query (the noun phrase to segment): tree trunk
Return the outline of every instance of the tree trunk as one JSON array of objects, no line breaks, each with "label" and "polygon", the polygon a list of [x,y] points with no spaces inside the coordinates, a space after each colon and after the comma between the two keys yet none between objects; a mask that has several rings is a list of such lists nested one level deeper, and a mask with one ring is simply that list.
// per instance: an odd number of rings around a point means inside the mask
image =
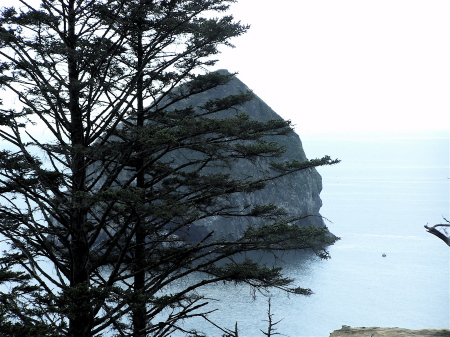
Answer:
[{"label": "tree trunk", "polygon": [[[135,237],[136,244],[134,265],[136,269],[136,273],[134,279],[134,290],[136,301],[132,315],[134,337],[144,337],[146,326],[146,300],[144,295],[145,287],[145,249],[146,231],[140,218],[140,214],[137,214],[136,232]],[[137,60],[137,75],[138,75],[136,87],[137,111],[137,117],[136,126],[138,129],[144,127],[143,76],[143,60],[142,29],[141,24],[138,20],[137,31],[137,44],[136,48]],[[144,159],[138,154],[136,165],[137,174],[136,181],[136,187],[141,188],[145,188],[145,176],[143,168],[144,164]]]},{"label": "tree trunk", "polygon": [[76,21],[75,0],[69,0],[68,5],[68,17],[67,48],[69,87],[69,108],[71,121],[70,132],[72,153],[71,158],[72,187],[71,194],[72,198],[70,222],[71,245],[70,249],[72,268],[72,273],[70,281],[70,288],[67,294],[67,305],[73,308],[69,318],[69,337],[90,337],[93,320],[91,305],[89,280],[90,271],[88,266],[89,258],[89,249],[86,224],[87,216],[87,209],[85,205],[83,195],[86,190],[86,168],[85,155],[83,150],[86,146],[85,141],[83,123],[83,113],[79,105],[80,89],[77,49],[77,37],[75,31]]}]

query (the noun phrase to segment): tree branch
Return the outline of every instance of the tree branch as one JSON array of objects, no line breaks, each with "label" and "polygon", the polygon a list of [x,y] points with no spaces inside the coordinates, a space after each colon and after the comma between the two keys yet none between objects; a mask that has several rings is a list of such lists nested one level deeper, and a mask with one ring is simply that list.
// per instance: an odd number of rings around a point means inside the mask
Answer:
[{"label": "tree branch", "polygon": [[430,227],[427,225],[424,226],[428,232],[436,236],[442,240],[450,247],[450,234],[447,233],[446,229],[443,229],[444,233],[443,233],[436,228],[439,227],[450,227],[450,223],[448,224],[437,224],[431,227]]}]

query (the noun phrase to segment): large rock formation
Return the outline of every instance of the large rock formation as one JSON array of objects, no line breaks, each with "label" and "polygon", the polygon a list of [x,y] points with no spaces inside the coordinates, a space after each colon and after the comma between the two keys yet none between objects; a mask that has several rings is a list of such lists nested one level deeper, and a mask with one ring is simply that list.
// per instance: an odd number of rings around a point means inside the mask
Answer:
[{"label": "large rock formation", "polygon": [[[272,204],[282,207],[292,214],[298,214],[305,217],[297,222],[301,226],[309,225],[318,226],[324,226],[323,220],[319,213],[322,203],[319,195],[322,188],[321,175],[314,169],[307,169],[292,175],[284,177],[268,183],[266,189],[250,194],[238,194],[232,201],[234,205],[242,209],[245,205]],[[247,91],[248,87],[237,78],[233,78],[229,83],[200,94],[195,95],[176,104],[171,108],[180,109],[188,106],[197,107],[209,100],[234,95]],[[230,218],[209,218],[197,223],[198,228],[205,226],[210,230],[214,230],[216,234],[234,237],[241,235],[248,224],[257,224],[254,219]],[[298,135],[293,132],[286,136],[274,136],[269,140],[277,142],[285,147],[286,151],[282,157],[276,161],[296,160],[303,161],[307,160],[301,141]],[[256,97],[239,108],[239,112],[247,113],[251,119],[265,121],[282,118],[258,97]],[[247,161],[236,161],[232,169],[233,174],[238,175],[251,173],[256,177],[260,175],[255,166]],[[222,118],[229,114],[236,114],[236,110],[219,112],[216,117]],[[268,169],[268,161],[260,160],[257,165],[263,170]],[[220,71],[228,73],[225,69]]]},{"label": "large rock formation", "polygon": [[[321,227],[326,225],[319,213],[322,203],[319,195],[322,188],[321,176],[313,167],[275,180],[269,181],[264,189],[251,193],[235,193],[226,198],[226,204],[236,210],[247,210],[253,206],[273,204],[284,209],[290,214],[301,217],[296,223],[300,226],[312,225]],[[277,161],[282,162],[295,160],[300,161],[307,161],[300,138],[294,131],[287,135],[281,136],[270,136],[268,140],[283,146],[287,151],[279,158],[263,159],[259,158],[253,163],[247,160],[241,159],[234,160],[225,173],[230,173],[235,177],[245,177],[262,178],[270,170],[269,161]],[[233,239],[240,237],[249,225],[260,225],[264,223],[261,218],[210,216],[201,220],[197,220],[189,229],[189,236],[194,240],[205,237],[207,233],[214,232],[217,237],[226,237]],[[226,84],[192,96],[170,105],[169,110],[182,110],[189,107],[197,108],[212,100],[240,94],[249,90],[247,86],[235,77]],[[241,113],[247,113],[252,120],[267,121],[282,118],[258,97],[256,97],[239,107],[228,110],[218,112],[210,116],[220,119]],[[176,167],[180,166],[184,162],[190,162],[196,154],[187,150],[176,150],[165,156],[160,160]],[[219,173],[220,168],[202,168],[202,173]],[[127,181],[131,178],[127,172],[121,172],[118,180]],[[98,167],[94,165],[92,169],[92,179],[97,179],[96,174]],[[103,182],[106,176],[97,181],[100,186]],[[229,74],[224,69],[220,71]]]}]

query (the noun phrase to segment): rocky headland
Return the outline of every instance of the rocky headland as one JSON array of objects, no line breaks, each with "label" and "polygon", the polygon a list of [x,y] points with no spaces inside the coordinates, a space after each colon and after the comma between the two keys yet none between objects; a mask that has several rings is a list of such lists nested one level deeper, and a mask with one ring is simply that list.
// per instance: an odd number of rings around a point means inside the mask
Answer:
[{"label": "rocky headland", "polygon": [[[322,179],[316,169],[312,168],[269,182],[264,190],[248,194],[240,193],[235,195],[232,201],[237,209],[244,209],[246,205],[271,204],[284,208],[288,213],[303,216],[298,222],[299,226],[311,225],[320,227],[325,226],[323,219],[319,213],[322,203],[319,195],[322,189]],[[235,76],[229,83],[190,97],[172,105],[171,109],[182,109],[189,106],[196,107],[201,106],[207,101],[247,92],[249,88]],[[241,236],[248,225],[258,225],[256,218],[243,220],[238,218],[210,218],[196,222],[197,229],[203,227],[220,235],[230,236],[235,238]],[[223,111],[213,114],[212,117],[221,118],[241,112],[248,114],[250,119],[261,121],[267,121],[282,118],[261,99],[255,95],[254,99],[244,104],[236,109]],[[293,160],[304,161],[309,160],[306,156],[299,136],[294,131],[285,136],[275,136],[267,137],[267,141],[276,142],[284,147],[286,151],[277,161],[289,161]],[[257,164],[258,169],[255,169],[255,165],[245,160],[236,160],[231,169],[231,174],[237,176],[252,174],[256,178],[262,177],[263,172],[269,170],[269,160],[260,159]],[[225,70],[218,70],[226,74],[230,73]],[[183,155],[189,156],[189,152]]]},{"label": "rocky headland", "polygon": [[[294,161],[303,162],[308,160],[305,154],[299,135],[293,131],[283,135],[264,136],[264,141],[276,143],[286,151],[277,158],[257,158],[252,161],[236,158],[226,163],[227,167],[213,165],[202,168],[202,172],[206,174],[226,173],[237,179],[259,179],[267,181],[264,189],[246,193],[238,192],[226,197],[223,201],[227,208],[236,210],[236,216],[253,205],[273,205],[282,209],[293,218],[297,226],[305,226],[326,227],[320,212],[322,202],[320,196],[322,188],[322,178],[315,168],[310,168],[275,179],[269,179],[273,174],[270,162],[277,162],[281,163]],[[189,228],[190,239],[195,240],[203,238],[211,233],[215,236],[228,238],[232,240],[240,238],[249,226],[257,227],[266,224],[267,220],[256,217],[244,217],[238,216],[228,217],[220,215],[210,216],[195,221]],[[201,111],[201,107],[209,102],[218,100],[231,96],[249,92],[249,88],[237,78],[233,77],[228,83],[216,87],[179,100],[167,107],[166,111],[182,111],[190,108]],[[282,118],[255,94],[253,99],[231,109],[209,113],[207,117],[220,120],[240,114],[246,114],[250,120],[265,122]],[[179,166],[186,162],[194,160],[199,154],[188,149],[183,148],[169,153],[163,156],[161,161],[174,166]],[[99,186],[106,177],[98,178],[94,172],[98,172],[98,164],[92,166],[90,176],[99,180]],[[118,175],[118,180],[126,181],[130,179],[129,173],[125,171]],[[231,74],[226,70],[218,70],[224,74]],[[180,86],[177,90],[182,91],[185,84]],[[163,98],[160,103],[164,107],[165,102]],[[153,123],[151,119],[146,123]]]}]

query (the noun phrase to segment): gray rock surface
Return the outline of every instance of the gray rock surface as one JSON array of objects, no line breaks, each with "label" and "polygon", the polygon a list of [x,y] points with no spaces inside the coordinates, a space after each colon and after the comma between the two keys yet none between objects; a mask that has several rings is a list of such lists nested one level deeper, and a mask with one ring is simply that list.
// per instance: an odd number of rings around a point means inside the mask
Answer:
[{"label": "gray rock surface", "polygon": [[[326,226],[319,212],[322,205],[320,194],[322,187],[322,179],[316,169],[311,168],[268,182],[265,189],[251,193],[235,193],[227,198],[226,203],[237,210],[248,209],[256,205],[264,205],[273,204],[284,209],[290,214],[301,217],[296,223],[300,226],[312,225],[321,227]],[[245,229],[250,225],[262,225],[264,220],[257,218],[215,216],[196,221],[190,230],[191,239],[199,238],[212,231],[219,237],[226,237],[234,239],[242,235]],[[171,105],[169,109],[180,110],[190,107],[198,107],[212,99],[222,98],[232,95],[237,95],[250,89],[238,79],[234,77],[229,83],[190,97]],[[265,121],[282,118],[256,95],[255,98],[239,107],[215,113],[213,117],[224,118],[241,113],[247,113],[252,120]],[[287,151],[279,158],[270,160],[282,162],[295,160],[300,161],[307,161],[300,138],[294,131],[284,136],[271,136],[266,140],[276,142],[284,147]],[[269,159],[258,158],[254,163],[242,159],[234,161],[231,165],[231,174],[237,177],[250,176],[256,178],[266,177],[269,170]],[[196,154],[186,151],[180,152],[172,152],[162,160],[177,166],[184,161],[191,159]],[[130,178],[126,172],[122,172],[119,176],[119,180],[126,181]],[[97,166],[93,166],[91,177],[96,178]],[[100,186],[105,177],[98,180]],[[213,173],[218,173],[218,168],[214,168]],[[225,69],[220,71],[228,73]],[[230,173],[227,168],[226,173]]]},{"label": "gray rock surface", "polygon": [[336,330],[330,334],[330,337],[450,337],[450,330],[446,329],[421,329],[415,330],[399,328],[387,327],[355,327],[343,326],[342,329]]},{"label": "gray rock surface", "polygon": [[[296,214],[306,217],[297,222],[301,226],[309,225],[324,226],[324,222],[319,213],[322,203],[319,195],[322,189],[322,178],[315,169],[307,169],[292,175],[284,177],[268,183],[266,189],[255,193],[234,195],[232,203],[241,209],[247,205],[267,204],[272,203],[285,209],[292,214]],[[238,79],[234,78],[227,84],[213,89],[185,100],[172,107],[178,109],[188,106],[198,106],[210,99],[220,98],[241,93],[250,89]],[[234,237],[241,235],[247,226],[258,224],[257,220],[251,219],[217,217],[206,219],[198,223],[198,226],[205,226],[219,235],[230,235]],[[244,112],[252,119],[263,121],[282,118],[273,111],[263,100],[256,96],[253,100],[246,103],[239,108],[219,113],[217,117],[221,118],[229,114]],[[269,139],[285,146],[286,151],[282,157],[276,159],[277,161],[296,160],[303,161],[307,160],[300,137],[294,131],[286,136],[274,136]],[[247,161],[241,160],[235,162],[232,171],[234,175],[251,174],[257,177],[262,176],[255,166]],[[269,168],[268,161],[259,160],[256,164],[263,171]],[[227,72],[225,69],[220,71]]]}]

